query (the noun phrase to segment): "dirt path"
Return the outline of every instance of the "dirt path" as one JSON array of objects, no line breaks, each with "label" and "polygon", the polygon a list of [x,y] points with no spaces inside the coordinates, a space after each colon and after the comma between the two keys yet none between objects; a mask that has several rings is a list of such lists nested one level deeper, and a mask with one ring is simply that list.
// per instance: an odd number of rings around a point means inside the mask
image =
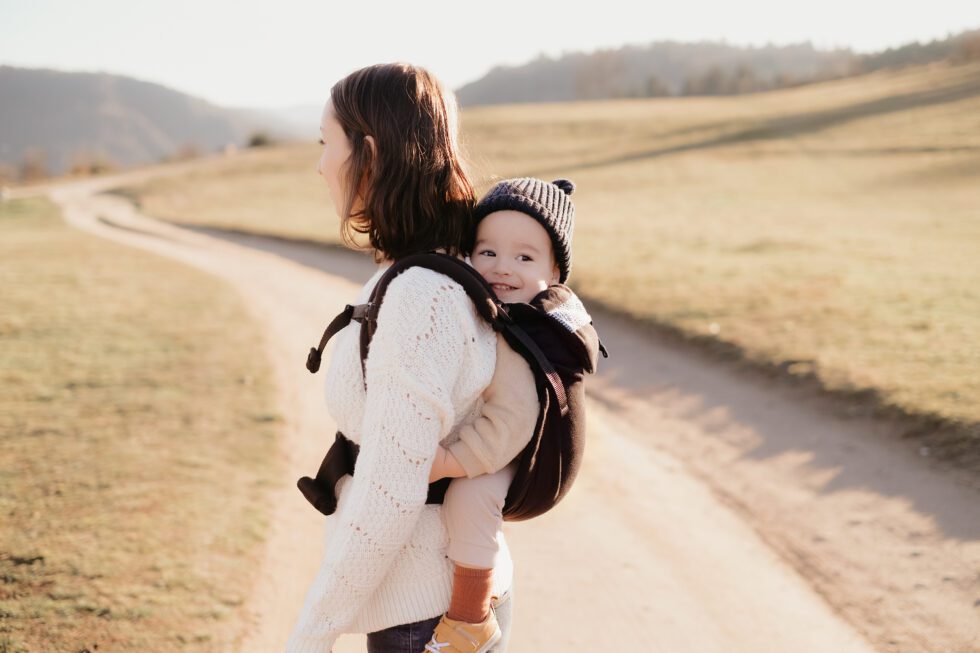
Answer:
[{"label": "dirt path", "polygon": [[[708,653],[898,651],[963,652],[980,650],[980,493],[975,478],[940,466],[891,438],[879,424],[830,416],[820,402],[640,335],[629,323],[598,314],[595,322],[612,354],[590,386],[589,450],[578,486],[557,510],[533,522],[505,526],[517,567],[513,651],[629,650]],[[294,478],[313,469],[334,430],[321,400],[322,381],[300,368],[308,350],[337,309],[349,301],[372,269],[364,259],[267,239],[228,239],[169,225],[140,215],[121,198],[94,194],[118,181],[101,180],[51,188],[68,221],[78,228],[193,265],[225,279],[239,291],[266,332],[268,354],[275,367],[286,429],[281,451],[289,472],[275,492],[278,506],[255,593],[246,609],[249,629],[241,651],[280,651],[321,555],[322,523],[294,489]],[[342,637],[336,652],[363,651],[363,636]]]}]

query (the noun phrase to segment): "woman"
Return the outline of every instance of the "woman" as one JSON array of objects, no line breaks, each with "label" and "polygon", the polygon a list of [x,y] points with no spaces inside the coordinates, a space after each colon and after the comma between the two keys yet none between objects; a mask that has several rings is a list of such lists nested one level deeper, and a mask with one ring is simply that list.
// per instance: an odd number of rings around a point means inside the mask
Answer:
[{"label": "woman", "polygon": [[[442,274],[414,267],[393,280],[384,298],[363,375],[359,354],[359,325],[355,323],[337,334],[326,380],[327,405],[341,432],[361,446],[354,477],[346,476],[337,484],[338,508],[328,520],[325,556],[286,648],[292,653],[326,653],[342,632],[368,632],[368,652],[422,652],[450,601],[453,565],[446,555],[447,535],[438,505],[426,505],[428,475],[438,446],[456,425],[477,415],[477,400],[492,378],[496,352],[495,333],[479,316],[463,288]],[[372,288],[392,260],[435,249],[458,256],[468,249],[472,231],[473,190],[458,155],[455,99],[426,70],[403,64],[376,65],[356,71],[333,86],[321,120],[322,153],[318,166],[341,218],[344,241],[353,244],[353,231],[367,236],[381,266],[353,303],[365,303]],[[512,564],[501,532],[501,561],[494,573],[497,618],[504,636],[494,651],[504,652],[510,623]]]}]

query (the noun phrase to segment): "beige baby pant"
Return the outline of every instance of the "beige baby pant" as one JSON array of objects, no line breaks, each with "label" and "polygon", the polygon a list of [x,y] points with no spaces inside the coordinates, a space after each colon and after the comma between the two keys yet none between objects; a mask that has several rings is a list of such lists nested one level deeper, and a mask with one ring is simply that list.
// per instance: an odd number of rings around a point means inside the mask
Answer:
[{"label": "beige baby pant", "polygon": [[502,533],[502,512],[509,487],[516,470],[516,463],[512,462],[506,467],[493,474],[480,475],[472,478],[464,477],[452,479],[444,498],[442,510],[449,536],[447,555],[453,561],[469,567],[486,568],[495,568],[495,558],[499,552]]}]

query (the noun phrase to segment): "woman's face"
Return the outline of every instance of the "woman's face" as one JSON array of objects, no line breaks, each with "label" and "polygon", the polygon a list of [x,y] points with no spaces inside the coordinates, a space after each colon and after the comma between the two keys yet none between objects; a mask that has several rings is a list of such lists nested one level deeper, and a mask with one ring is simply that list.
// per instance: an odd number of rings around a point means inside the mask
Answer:
[{"label": "woman's face", "polygon": [[322,150],[317,167],[317,171],[327,184],[330,196],[339,217],[344,218],[341,214],[346,204],[347,186],[344,176],[344,167],[352,152],[351,144],[335,116],[332,101],[328,100],[323,110],[320,127]]}]

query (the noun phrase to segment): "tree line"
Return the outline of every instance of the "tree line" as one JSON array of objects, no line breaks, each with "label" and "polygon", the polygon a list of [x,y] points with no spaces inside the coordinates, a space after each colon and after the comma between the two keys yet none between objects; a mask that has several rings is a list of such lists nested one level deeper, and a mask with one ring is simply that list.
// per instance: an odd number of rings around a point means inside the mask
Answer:
[{"label": "tree line", "polygon": [[862,74],[881,69],[946,61],[958,63],[980,59],[980,30],[973,30],[925,43],[913,43],[871,54],[858,54],[848,49],[819,50],[808,43],[784,46],[739,47],[717,42],[686,43],[658,42],[643,46],[627,46],[588,53],[568,53],[558,58],[541,56],[521,67],[497,67],[481,79],[457,90],[463,105],[678,96],[731,95],[767,91]]}]

